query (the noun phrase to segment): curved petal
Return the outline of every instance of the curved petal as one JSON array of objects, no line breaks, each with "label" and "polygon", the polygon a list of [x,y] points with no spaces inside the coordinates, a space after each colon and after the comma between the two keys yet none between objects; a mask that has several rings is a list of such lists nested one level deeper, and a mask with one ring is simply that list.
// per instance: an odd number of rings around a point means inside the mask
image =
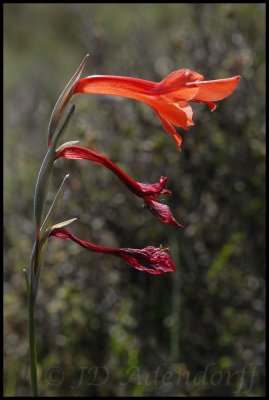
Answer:
[{"label": "curved petal", "polygon": [[190,108],[186,107],[181,108],[178,104],[170,104],[158,102],[158,112],[166,119],[172,124],[185,130],[188,130],[188,128],[190,120]]},{"label": "curved petal", "polygon": [[176,221],[174,217],[173,217],[169,207],[165,204],[163,204],[155,198],[150,196],[144,198],[145,203],[147,207],[152,213],[162,224],[169,224],[174,225],[178,227],[184,227],[177,221]]},{"label": "curved petal", "polygon": [[170,190],[166,189],[164,189],[167,182],[167,177],[161,176],[160,181],[159,183],[149,184],[139,183],[140,187],[144,194],[149,193],[152,195],[158,196],[162,194],[171,195],[172,195],[172,192]]},{"label": "curved petal", "polygon": [[170,98],[170,101],[186,100],[185,101],[192,99],[197,93],[199,89],[195,85],[187,86],[186,84],[191,82],[203,80],[204,78],[203,76],[195,72],[188,69],[180,69],[182,70],[175,71],[171,73],[160,82],[151,90],[151,94],[158,95],[165,95],[166,98]]},{"label": "curved petal", "polygon": [[154,110],[158,116],[161,121],[164,128],[166,132],[172,135],[176,142],[179,150],[181,150],[182,137],[177,132],[175,129],[163,115],[161,115],[157,109],[154,109]]},{"label": "curved petal", "polygon": [[199,90],[192,100],[193,101],[207,102],[218,101],[223,99],[231,95],[237,86],[241,78],[240,76],[236,76],[230,78],[215,80],[198,82],[187,84],[190,85],[194,85],[198,86]]},{"label": "curved petal", "polygon": [[185,113],[185,114],[187,118],[187,125],[189,126],[194,125],[193,118],[192,120],[193,115],[193,111],[191,106],[186,102],[184,101],[179,101],[175,106]]}]

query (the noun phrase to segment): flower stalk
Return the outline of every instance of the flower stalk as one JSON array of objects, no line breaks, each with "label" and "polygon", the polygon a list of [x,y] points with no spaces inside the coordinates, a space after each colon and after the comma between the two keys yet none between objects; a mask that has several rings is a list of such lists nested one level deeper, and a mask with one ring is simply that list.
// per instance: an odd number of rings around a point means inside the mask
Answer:
[{"label": "flower stalk", "polygon": [[37,372],[37,366],[36,345],[35,322],[35,305],[36,301],[35,298],[36,297],[31,294],[28,298],[28,323],[29,345],[29,353],[30,361],[31,377],[32,393],[33,397],[37,397],[38,395]]},{"label": "flower stalk", "polygon": [[62,200],[64,184],[66,179],[69,175],[66,176],[61,186],[45,219],[43,217],[47,197],[47,193],[50,179],[52,175],[56,148],[66,129],[76,107],[72,105],[62,126],[54,137],[41,166],[38,176],[35,190],[34,203],[34,210],[36,226],[35,242],[33,247],[30,268],[30,280],[26,271],[24,271],[26,282],[28,298],[28,327],[29,353],[31,376],[32,396],[38,397],[37,368],[35,318],[35,311],[41,267],[46,251],[49,234],[49,228],[51,227],[54,215]]}]

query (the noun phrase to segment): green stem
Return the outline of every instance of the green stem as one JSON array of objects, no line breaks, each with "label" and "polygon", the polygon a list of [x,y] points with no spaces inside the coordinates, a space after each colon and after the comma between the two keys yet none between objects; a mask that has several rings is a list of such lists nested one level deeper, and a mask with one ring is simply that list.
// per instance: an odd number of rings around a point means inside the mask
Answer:
[{"label": "green stem", "polygon": [[35,300],[31,293],[29,297],[28,311],[29,323],[28,327],[29,331],[29,350],[30,360],[31,376],[31,380],[33,398],[38,396],[37,375],[37,368],[36,349],[35,328]]}]

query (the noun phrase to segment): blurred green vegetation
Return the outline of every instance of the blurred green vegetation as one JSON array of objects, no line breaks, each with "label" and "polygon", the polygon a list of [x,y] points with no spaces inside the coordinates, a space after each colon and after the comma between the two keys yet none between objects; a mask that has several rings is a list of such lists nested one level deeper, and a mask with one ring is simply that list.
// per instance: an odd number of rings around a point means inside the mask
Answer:
[{"label": "blurred green vegetation", "polygon": [[168,176],[168,187],[174,192],[168,203],[175,216],[185,227],[181,230],[161,225],[111,173],[98,165],[64,160],[57,162],[49,195],[51,200],[65,173],[70,172],[71,176],[58,221],[79,217],[70,229],[81,238],[107,246],[140,248],[149,245],[169,245],[178,271],[158,277],[140,273],[112,257],[90,253],[69,242],[51,239],[42,276],[36,314],[40,388],[42,396],[135,396],[264,396],[264,362],[265,164],[265,4],[4,4],[4,240],[5,251],[4,260],[4,380],[6,396],[26,396],[30,393],[27,339],[27,302],[24,278],[21,269],[28,266],[34,235],[33,210],[33,192],[38,171],[46,150],[46,135],[50,114],[57,98],[86,53],[91,56],[83,75],[100,74],[127,75],[157,81],[173,70],[187,67],[205,75],[206,79],[224,78],[239,74],[243,77],[235,94],[220,103],[213,114],[205,105],[195,105],[195,126],[188,132],[181,132],[184,137],[182,152],[178,153],[173,139],[166,134],[150,108],[135,101],[104,96],[75,96],[77,110],[66,135],[66,140],[75,140],[108,156],[139,182],[157,182],[161,175]]}]

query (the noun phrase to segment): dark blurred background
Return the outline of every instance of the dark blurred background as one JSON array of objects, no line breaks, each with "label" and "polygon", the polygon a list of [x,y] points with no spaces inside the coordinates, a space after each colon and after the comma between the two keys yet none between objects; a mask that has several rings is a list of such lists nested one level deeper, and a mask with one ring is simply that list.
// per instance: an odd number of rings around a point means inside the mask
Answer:
[{"label": "dark blurred background", "polygon": [[161,175],[168,176],[168,187],[174,194],[167,201],[175,217],[184,225],[184,230],[162,225],[144,208],[138,198],[129,193],[111,172],[100,166],[81,161],[62,160],[56,164],[49,194],[51,201],[64,175],[71,173],[58,221],[79,217],[69,229],[79,237],[105,246],[142,248],[148,245],[169,246],[178,271],[164,276],[153,276],[134,270],[116,258],[88,252],[71,242],[51,239],[41,279],[37,308],[37,345],[41,396],[80,396],[90,395],[141,396],[264,396],[264,367],[265,161],[265,4],[64,4],[4,4],[4,244],[5,248],[4,291],[4,380],[6,396],[28,395],[30,391],[27,333],[27,298],[22,268],[27,268],[34,239],[33,196],[37,174],[46,151],[47,127],[52,109],[59,95],[86,53],[91,54],[83,76],[98,74],[124,75],[159,81],[175,69],[188,68],[203,74],[207,80],[241,75],[242,79],[234,94],[219,103],[214,114],[203,104],[193,106],[195,126],[188,132],[181,131],[183,142],[181,154],[149,106],[132,100],[106,96],[75,96],[76,112],[66,134],[65,140],[75,140],[109,157],[139,182],[157,182]]}]

